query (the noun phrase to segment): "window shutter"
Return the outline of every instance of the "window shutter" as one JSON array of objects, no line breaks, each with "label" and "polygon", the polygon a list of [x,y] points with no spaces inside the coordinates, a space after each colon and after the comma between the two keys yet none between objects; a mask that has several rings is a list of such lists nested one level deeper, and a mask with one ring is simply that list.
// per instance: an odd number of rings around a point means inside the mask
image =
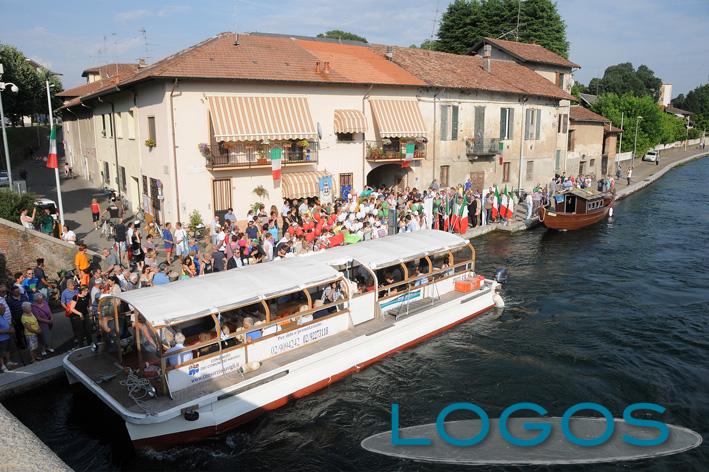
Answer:
[{"label": "window shutter", "polygon": [[500,111],[500,136],[499,136],[501,140],[506,139],[507,139],[507,108],[501,108]]},{"label": "window shutter", "polygon": [[458,121],[459,109],[458,105],[453,105],[451,108],[451,140],[458,140]]},{"label": "window shutter", "polygon": [[564,114],[563,117],[564,117],[563,124],[563,133],[567,133],[568,129],[569,114]]},{"label": "window shutter", "polygon": [[441,105],[440,108],[441,121],[440,122],[440,140],[444,141],[448,139],[448,106]]},{"label": "window shutter", "polygon": [[507,125],[508,133],[508,139],[513,139],[514,127],[514,108],[508,108],[509,113],[508,114],[507,121],[508,121]]},{"label": "window shutter", "polygon": [[530,139],[531,133],[530,134],[531,124],[531,115],[533,110],[528,109],[525,113],[525,128],[524,139],[526,140]]},{"label": "window shutter", "polygon": [[540,138],[541,116],[541,110],[536,110],[536,127],[534,140],[539,140]]}]

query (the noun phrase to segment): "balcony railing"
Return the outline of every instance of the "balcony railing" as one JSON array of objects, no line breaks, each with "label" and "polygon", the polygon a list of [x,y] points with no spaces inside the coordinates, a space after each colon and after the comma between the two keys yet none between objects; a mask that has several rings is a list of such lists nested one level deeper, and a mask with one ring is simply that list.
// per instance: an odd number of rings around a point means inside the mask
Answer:
[{"label": "balcony railing", "polygon": [[[392,161],[402,161],[406,159],[406,143],[392,140],[391,144],[385,144],[381,141],[366,141],[367,150],[366,159],[371,162]],[[416,160],[425,159],[426,155],[426,145],[423,143],[415,143],[415,147],[413,159]]]},{"label": "balcony railing", "polygon": [[318,149],[317,142],[310,142],[307,147],[303,147],[298,143],[289,142],[265,144],[257,143],[253,144],[238,142],[212,144],[206,156],[206,166],[212,170],[238,168],[247,168],[271,166],[270,150],[275,147],[280,147],[283,151],[281,157],[281,166],[296,165],[318,164]]},{"label": "balcony railing", "polygon": [[497,138],[479,138],[474,140],[470,139],[466,139],[465,143],[466,147],[466,154],[468,157],[487,156],[495,155],[501,153],[501,141]]}]

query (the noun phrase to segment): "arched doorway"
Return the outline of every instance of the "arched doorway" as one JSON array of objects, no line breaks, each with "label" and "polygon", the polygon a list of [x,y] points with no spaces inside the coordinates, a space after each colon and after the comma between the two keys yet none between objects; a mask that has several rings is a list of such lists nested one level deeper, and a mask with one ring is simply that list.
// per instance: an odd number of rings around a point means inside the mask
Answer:
[{"label": "arched doorway", "polygon": [[411,169],[401,167],[400,163],[393,164],[383,164],[371,170],[367,175],[366,181],[367,185],[376,188],[382,185],[389,187],[392,186],[396,186],[403,189],[407,184],[407,174]]}]

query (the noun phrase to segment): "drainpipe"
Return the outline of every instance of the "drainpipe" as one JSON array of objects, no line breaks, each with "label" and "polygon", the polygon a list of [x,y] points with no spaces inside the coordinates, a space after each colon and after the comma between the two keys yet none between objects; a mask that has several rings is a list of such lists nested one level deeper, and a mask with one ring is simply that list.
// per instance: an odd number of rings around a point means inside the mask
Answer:
[{"label": "drainpipe", "polygon": [[178,79],[175,78],[170,94],[169,101],[170,109],[172,144],[174,180],[175,190],[176,212],[176,221],[181,221],[180,216],[180,204],[178,180],[177,167],[177,158],[176,154],[177,152],[174,116],[173,99],[175,90],[178,84]]},{"label": "drainpipe", "polygon": [[[111,106],[111,120],[110,124],[111,128],[114,146],[114,150],[116,170],[116,176],[118,196],[120,198],[122,198],[121,187],[121,180],[118,157],[117,139],[115,125],[115,106],[113,101],[109,102]],[[105,102],[101,97],[97,97],[99,102]],[[118,89],[118,87],[115,88]]]},{"label": "drainpipe", "polygon": [[[362,160],[362,175],[363,181],[361,186],[363,189],[366,183],[365,174],[366,149],[366,133],[365,131],[364,136],[362,150],[363,159]],[[368,99],[373,88],[373,84],[370,84],[362,99],[362,112],[365,117],[365,122],[366,120],[365,101]],[[340,188],[340,193],[342,190]]]},{"label": "drainpipe", "polygon": [[525,142],[525,126],[526,120],[525,109],[525,105],[528,100],[528,97],[523,97],[521,101],[522,105],[522,120],[520,140],[520,151],[519,155],[520,157],[519,161],[518,180],[518,197],[521,192],[522,173],[523,163],[523,153]]}]

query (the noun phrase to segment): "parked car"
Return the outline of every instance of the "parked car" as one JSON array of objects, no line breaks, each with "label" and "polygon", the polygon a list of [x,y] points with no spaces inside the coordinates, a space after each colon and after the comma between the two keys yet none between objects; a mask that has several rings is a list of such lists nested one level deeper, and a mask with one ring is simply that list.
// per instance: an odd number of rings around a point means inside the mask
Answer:
[{"label": "parked car", "polygon": [[35,205],[37,209],[38,214],[46,209],[49,209],[51,216],[56,220],[58,217],[58,212],[56,203],[52,200],[47,198],[40,198],[35,201]]},{"label": "parked car", "polygon": [[653,162],[657,161],[659,156],[659,152],[655,150],[649,150],[642,158],[643,161]]},{"label": "parked car", "polygon": [[9,186],[9,177],[7,171],[0,171],[0,187]]}]

